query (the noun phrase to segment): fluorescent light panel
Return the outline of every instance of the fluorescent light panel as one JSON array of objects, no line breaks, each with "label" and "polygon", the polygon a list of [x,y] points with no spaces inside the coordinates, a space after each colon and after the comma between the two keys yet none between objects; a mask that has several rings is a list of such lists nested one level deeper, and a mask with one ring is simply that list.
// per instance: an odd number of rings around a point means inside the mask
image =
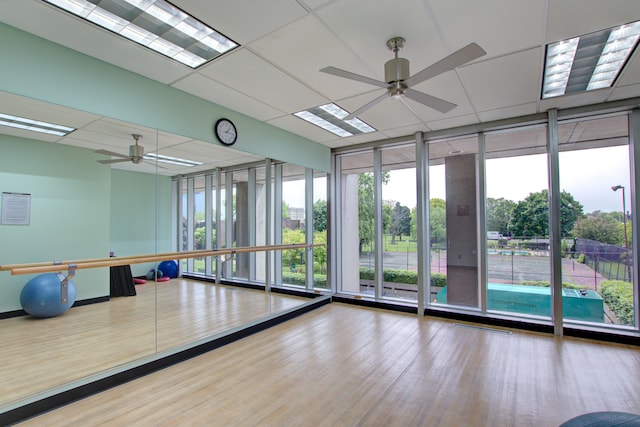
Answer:
[{"label": "fluorescent light panel", "polygon": [[171,164],[190,167],[197,166],[204,164],[205,163],[195,161],[178,158],[167,156],[152,153],[148,153],[143,156],[144,160],[156,161]]},{"label": "fluorescent light panel", "polygon": [[547,45],[543,86],[542,98],[547,98],[602,88],[611,87],[637,45],[640,37],[640,20],[632,23],[585,35],[557,42]]},{"label": "fluorescent light panel", "polygon": [[186,65],[195,68],[221,55],[238,46],[236,43],[164,0],[42,0],[60,8]]},{"label": "fluorescent light panel", "polygon": [[352,136],[357,134],[373,132],[376,130],[364,122],[357,118],[346,121],[343,120],[349,113],[334,103],[330,103],[324,105],[295,113],[294,115],[339,136],[344,137]]},{"label": "fluorescent light panel", "polygon": [[77,129],[74,128],[26,118],[0,113],[0,125],[26,130],[59,136],[64,136]]}]

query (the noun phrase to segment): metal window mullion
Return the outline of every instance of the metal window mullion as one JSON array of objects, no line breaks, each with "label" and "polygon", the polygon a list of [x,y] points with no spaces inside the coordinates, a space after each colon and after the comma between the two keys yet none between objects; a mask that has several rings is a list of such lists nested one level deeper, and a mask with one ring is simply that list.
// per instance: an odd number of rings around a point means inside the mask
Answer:
[{"label": "metal window mullion", "polygon": [[172,182],[172,222],[174,225],[172,241],[172,245],[173,251],[182,251],[183,222],[182,219],[182,188],[183,182],[181,176],[180,176]]},{"label": "metal window mullion", "polygon": [[[283,184],[283,164],[276,164],[274,173],[275,177],[274,190],[274,237],[274,244],[277,245],[282,244],[282,217],[283,219],[282,206],[283,192],[282,188]],[[282,251],[277,251],[273,253],[275,263],[274,282],[277,286],[282,284]]]},{"label": "metal window mullion", "polygon": [[382,218],[382,154],[380,149],[377,148],[373,150],[374,178],[374,260],[375,298],[380,299],[383,295],[384,278],[383,267],[383,241]]},{"label": "metal window mullion", "polygon": [[[216,209],[215,225],[216,237],[216,248],[220,246],[221,226],[222,212],[222,202],[221,198],[222,194],[222,188],[221,184],[222,176],[222,172],[219,168],[216,171],[216,189],[215,187],[216,195],[215,207]],[[216,283],[220,284],[222,261],[218,255],[215,259],[215,269]]]},{"label": "metal window mullion", "polygon": [[[313,170],[307,167],[305,170],[305,235],[306,233],[305,242],[307,244],[312,244],[314,235],[313,234],[314,229],[313,226]],[[312,248],[304,249],[305,253],[306,271],[306,290],[314,290],[314,257]]]},{"label": "metal window mullion", "polygon": [[[256,168],[250,168],[248,172],[248,189],[247,200],[248,206],[247,231],[249,235],[248,238],[248,246],[256,246]],[[249,281],[256,281],[256,252],[249,252]]]},{"label": "metal window mullion", "polygon": [[[233,172],[226,172],[225,177],[225,248],[233,248],[233,228],[234,222],[233,207],[234,203],[233,188]],[[228,279],[232,277],[233,269],[232,271],[233,262],[233,258],[229,257],[224,264],[224,277]]]},{"label": "metal window mullion", "polygon": [[[192,177],[187,179],[187,250],[194,250],[194,232],[195,210],[195,178]],[[194,272],[194,258],[188,258],[187,263],[187,271]]]},{"label": "metal window mullion", "polygon": [[[212,236],[213,218],[213,214],[212,210],[213,206],[212,194],[213,188],[213,179],[212,175],[208,174],[205,177],[205,249],[210,250],[213,248],[211,236]],[[208,276],[212,275],[212,257],[205,257],[205,274]]]},{"label": "metal window mullion", "polygon": [[556,109],[550,109],[548,113],[547,135],[549,200],[549,230],[551,262],[551,295],[552,317],[554,328],[554,334],[557,336],[563,336],[562,287],[561,252],[561,207],[559,173],[559,152],[558,129],[558,113]]},{"label": "metal window mullion", "polygon": [[338,293],[338,284],[342,290],[342,284],[338,277],[342,277],[342,255],[341,222],[338,217],[342,211],[342,201],[341,182],[343,175],[341,172],[341,157],[332,154],[330,185],[329,198],[333,203],[327,206],[327,211],[331,225],[328,230],[333,250],[326,249],[329,257],[331,284],[331,289],[333,293]]},{"label": "metal window mullion", "polygon": [[633,261],[633,283],[634,325],[637,330],[640,326],[640,280],[638,280],[640,269],[638,264],[637,249],[640,242],[640,230],[638,224],[638,213],[640,208],[640,204],[637,197],[637,190],[640,186],[640,109],[635,109],[630,112],[628,128],[630,149],[630,195],[632,239],[631,253],[636,255],[632,257]]},{"label": "metal window mullion", "polygon": [[418,315],[423,316],[428,303],[427,295],[430,295],[430,236],[429,217],[428,164],[428,145],[423,139],[423,133],[417,132],[415,137],[416,151],[416,184],[417,194],[416,217],[417,247],[418,293]]},{"label": "metal window mullion", "polygon": [[[265,209],[266,245],[271,245],[275,236],[281,235],[281,194],[279,205],[276,201],[272,201],[272,164],[271,159],[265,159],[265,181],[266,185],[265,192]],[[265,291],[270,291],[272,282],[272,270],[274,267],[272,263],[274,255],[276,260],[275,265],[275,269],[276,273],[281,270],[281,261],[278,261],[278,252],[266,251],[265,256]],[[280,163],[276,167],[276,178],[275,189],[277,195],[278,182],[277,173],[278,167],[282,167]],[[282,180],[282,173],[280,170],[280,189]],[[276,207],[275,211],[275,215],[271,215],[274,211],[274,202]],[[278,213],[280,210],[280,221],[278,221]],[[271,222],[274,217],[275,221]]]},{"label": "metal window mullion", "polygon": [[478,264],[480,267],[479,281],[480,297],[480,310],[486,314],[488,302],[488,275],[487,252],[487,238],[486,187],[486,155],[485,136],[484,132],[479,132],[478,137],[477,186],[477,209],[479,226],[477,228],[479,232],[478,239]]}]

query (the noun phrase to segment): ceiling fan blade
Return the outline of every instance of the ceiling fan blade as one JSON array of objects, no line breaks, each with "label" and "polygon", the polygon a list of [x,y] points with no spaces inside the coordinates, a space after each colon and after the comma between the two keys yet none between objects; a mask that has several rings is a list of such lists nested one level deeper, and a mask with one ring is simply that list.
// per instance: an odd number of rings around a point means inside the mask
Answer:
[{"label": "ceiling fan blade", "polygon": [[452,70],[461,65],[485,55],[487,53],[477,43],[471,43],[422,70],[407,79],[405,83],[410,87],[450,70]]},{"label": "ceiling fan blade", "polygon": [[456,107],[457,105],[442,99],[411,89],[405,89],[404,95],[408,98],[427,106],[436,110],[442,113],[446,113]]},{"label": "ceiling fan blade", "polygon": [[125,159],[129,159],[129,156],[114,152],[100,149],[101,150],[96,150],[95,153],[106,155],[123,158]]},{"label": "ceiling fan blade", "polygon": [[354,111],[344,118],[343,121],[347,121],[351,120],[355,118],[359,115],[385,99],[390,95],[386,92],[381,95],[373,99],[373,100]]},{"label": "ceiling fan blade", "polygon": [[364,76],[347,71],[330,66],[319,70],[319,71],[323,72],[337,76],[369,84],[377,86],[385,89],[389,86],[387,83],[380,81]]},{"label": "ceiling fan blade", "polygon": [[104,164],[108,164],[124,162],[128,162],[131,160],[128,158],[124,158],[120,159],[102,160],[98,160],[98,162]]}]

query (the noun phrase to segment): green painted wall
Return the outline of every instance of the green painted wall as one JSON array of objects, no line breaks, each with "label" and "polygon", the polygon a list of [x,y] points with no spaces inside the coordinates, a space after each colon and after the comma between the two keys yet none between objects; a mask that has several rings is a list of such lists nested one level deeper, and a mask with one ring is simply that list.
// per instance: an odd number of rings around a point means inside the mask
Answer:
[{"label": "green painted wall", "polygon": [[[172,252],[171,243],[171,178],[142,173],[113,170],[111,177],[110,238],[110,250],[119,256]],[[155,265],[151,264],[135,264],[130,266],[134,276],[144,275]]]},{"label": "green painted wall", "polygon": [[0,69],[0,90],[88,112],[113,118],[212,143],[217,144],[212,127],[217,119],[224,116],[234,120],[238,129],[239,138],[234,148],[265,157],[296,164],[326,172],[330,172],[330,148],[319,144],[157,82],[0,23],[0,56],[3,60],[3,65]]},{"label": "green painted wall", "polygon": [[[6,264],[107,257],[109,252],[110,168],[106,165],[99,165],[95,160],[99,157],[90,150],[0,135],[0,192],[16,192],[31,194],[31,212],[29,225],[0,225],[0,264]],[[73,281],[78,289],[77,300],[86,299],[109,295],[109,271],[105,268],[78,270]],[[20,310],[19,295],[23,286],[33,275],[12,276],[9,272],[0,272],[0,312]]]}]

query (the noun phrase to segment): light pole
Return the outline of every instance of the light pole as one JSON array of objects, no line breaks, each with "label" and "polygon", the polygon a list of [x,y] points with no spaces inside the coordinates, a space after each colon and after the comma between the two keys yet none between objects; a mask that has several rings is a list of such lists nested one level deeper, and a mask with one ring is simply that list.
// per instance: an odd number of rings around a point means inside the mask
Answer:
[{"label": "light pole", "polygon": [[623,214],[624,233],[625,241],[625,248],[628,249],[628,243],[626,219],[627,219],[626,209],[625,192],[625,187],[621,185],[615,185],[617,186],[612,186],[611,188],[614,192],[620,189],[622,190],[622,194]]},{"label": "light pole", "polygon": [[629,257],[628,251],[629,247],[628,245],[627,228],[627,215],[626,210],[625,191],[625,187],[621,185],[616,185],[611,187],[612,191],[616,191],[620,189],[622,190],[623,219],[624,230],[625,246],[626,251],[625,256],[625,265],[627,265],[628,280],[631,281],[631,275],[628,257]]}]

